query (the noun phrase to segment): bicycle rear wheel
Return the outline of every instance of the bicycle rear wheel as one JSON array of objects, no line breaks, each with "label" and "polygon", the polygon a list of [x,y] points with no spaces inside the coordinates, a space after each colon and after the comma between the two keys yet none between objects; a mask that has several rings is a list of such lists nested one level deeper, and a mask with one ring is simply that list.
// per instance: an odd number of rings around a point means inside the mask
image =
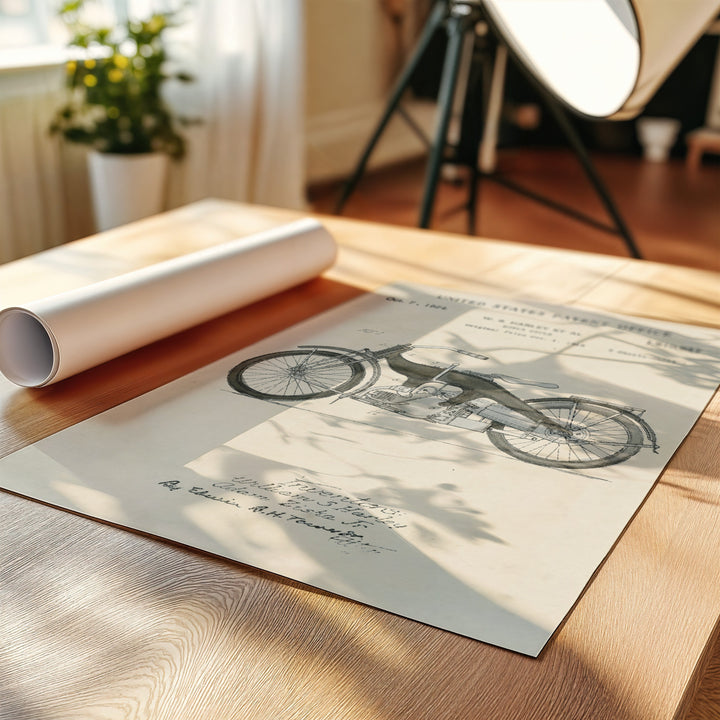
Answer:
[{"label": "bicycle rear wheel", "polygon": [[242,394],[265,400],[301,400],[321,398],[344,392],[360,383],[366,371],[362,363],[350,356],[325,349],[281,351],[251,358],[240,363],[230,370],[227,380],[231,387]]},{"label": "bicycle rear wheel", "polygon": [[603,467],[622,462],[635,455],[643,445],[643,429],[629,412],[590,401],[572,398],[555,398],[526,400],[551,420],[565,429],[564,433],[552,427],[540,425],[530,431],[519,430],[498,424],[490,428],[487,433],[492,443],[502,451],[520,460],[541,466],[574,469]]}]

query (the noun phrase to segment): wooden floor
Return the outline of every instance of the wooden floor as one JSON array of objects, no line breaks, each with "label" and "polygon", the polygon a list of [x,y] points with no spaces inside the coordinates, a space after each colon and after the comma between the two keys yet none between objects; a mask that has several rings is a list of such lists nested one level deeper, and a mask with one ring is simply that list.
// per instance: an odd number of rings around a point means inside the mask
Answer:
[{"label": "wooden floor", "polygon": [[[641,158],[617,155],[596,155],[593,159],[645,259],[720,271],[720,163],[708,160],[695,172],[689,171],[681,158],[664,163],[645,162]],[[608,254],[621,255],[628,253],[623,240],[618,236],[582,223],[514,192],[490,180],[485,180],[479,186],[477,235],[494,238]],[[593,217],[605,224],[610,222],[601,203],[574,156],[565,150],[500,150],[498,170],[512,180]],[[400,225],[416,226],[424,185],[425,159],[418,159],[400,165],[366,174],[345,206],[343,216]],[[432,229],[467,234],[467,216],[463,207],[467,202],[467,183],[442,181],[438,189],[432,223]],[[310,199],[313,211],[333,214],[342,182],[311,188]]]},{"label": "wooden floor", "polygon": [[[593,158],[599,173],[608,187],[644,258],[648,260],[720,271],[720,162],[706,162],[693,174],[680,158],[659,164],[645,162],[640,158],[606,155]],[[507,240],[607,254],[627,255],[626,246],[618,236],[588,226],[515,193],[491,181],[483,181],[479,193],[477,235]],[[560,150],[523,150],[500,151],[498,169],[516,182],[592,216],[603,222],[608,222],[602,206],[575,159],[570,153]],[[418,160],[365,175],[343,211],[346,217],[416,227],[424,182],[425,160]],[[467,184],[443,181],[438,190],[431,228],[449,232],[467,233],[467,216],[462,208],[467,201]],[[687,720],[720,720],[720,639],[709,661],[704,678],[697,689]],[[315,212],[332,214],[343,183],[334,183],[310,189],[310,202]]]}]

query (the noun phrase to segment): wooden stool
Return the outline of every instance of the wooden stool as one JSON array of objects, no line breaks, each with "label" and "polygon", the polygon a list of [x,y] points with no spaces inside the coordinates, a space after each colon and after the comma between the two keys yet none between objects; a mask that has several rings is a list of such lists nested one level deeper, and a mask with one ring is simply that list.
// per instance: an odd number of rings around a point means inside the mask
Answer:
[{"label": "wooden stool", "polygon": [[700,166],[703,154],[708,152],[720,154],[720,129],[704,128],[700,128],[687,134],[686,139],[688,150],[686,158],[686,166],[692,170],[697,170]]}]

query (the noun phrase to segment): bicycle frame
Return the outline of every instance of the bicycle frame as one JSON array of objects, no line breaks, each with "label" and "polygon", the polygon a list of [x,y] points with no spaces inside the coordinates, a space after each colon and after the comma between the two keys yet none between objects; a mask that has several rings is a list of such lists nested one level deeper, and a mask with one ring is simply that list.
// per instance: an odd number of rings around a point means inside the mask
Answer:
[{"label": "bicycle frame", "polygon": [[[461,389],[460,394],[448,401],[450,405],[464,404],[481,397],[491,398],[497,404],[507,409],[508,413],[503,416],[504,422],[519,430],[527,430],[542,424],[564,433],[564,428],[529,405],[523,400],[498,384],[490,374],[484,374],[463,370],[456,370],[457,364],[452,364],[442,367],[424,363],[418,363],[405,357],[404,353],[417,348],[439,349],[439,346],[419,346],[411,344],[402,344],[375,351],[369,349],[355,350],[334,346],[300,346],[301,349],[319,349],[338,352],[367,363],[371,369],[371,377],[359,386],[338,395],[337,399],[359,395],[377,382],[382,372],[379,362],[383,358],[392,370],[406,378],[403,385],[410,388],[416,388],[426,383],[440,380],[447,384]],[[483,355],[456,350],[454,351],[477,358],[488,359]]]}]

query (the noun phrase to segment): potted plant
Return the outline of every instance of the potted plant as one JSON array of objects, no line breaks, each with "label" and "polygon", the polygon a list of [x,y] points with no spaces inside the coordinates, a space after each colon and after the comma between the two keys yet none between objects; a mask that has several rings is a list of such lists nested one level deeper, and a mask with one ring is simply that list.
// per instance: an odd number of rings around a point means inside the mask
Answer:
[{"label": "potted plant", "polygon": [[186,82],[193,79],[184,72],[169,73],[164,33],[178,23],[176,13],[157,13],[144,20],[129,19],[124,24],[93,27],[84,20],[85,0],[71,0],[63,4],[58,14],[70,32],[69,44],[73,59],[68,62],[66,80],[68,99],[55,115],[50,132],[61,134],[69,141],[87,145],[92,149],[87,156],[97,229],[103,230],[161,211],[163,207],[168,158],[180,159],[185,151],[185,141],[176,128],[182,120],[174,117],[162,96],[163,84],[171,78]]}]

